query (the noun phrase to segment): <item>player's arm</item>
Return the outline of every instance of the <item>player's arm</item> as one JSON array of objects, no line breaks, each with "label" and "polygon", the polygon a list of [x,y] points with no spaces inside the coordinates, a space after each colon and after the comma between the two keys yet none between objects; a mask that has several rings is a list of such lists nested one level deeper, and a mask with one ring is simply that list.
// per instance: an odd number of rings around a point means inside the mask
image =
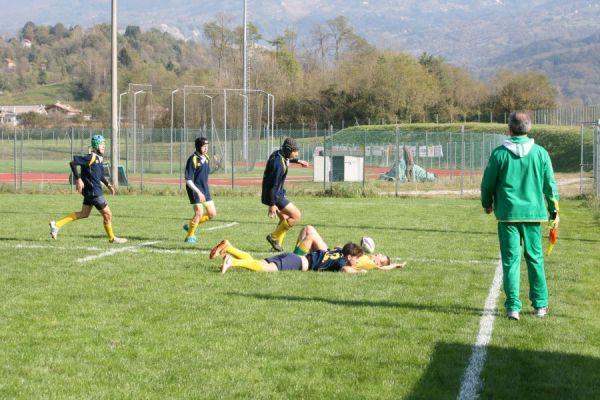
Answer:
[{"label": "player's arm", "polygon": [[268,215],[271,219],[275,216],[278,210],[277,206],[275,204],[275,190],[280,184],[282,179],[283,171],[283,166],[279,157],[272,157],[268,162],[266,167],[265,172],[263,179],[268,185],[267,190]]},{"label": "player's arm", "polygon": [[309,167],[309,163],[308,162],[304,160],[294,159],[289,159],[290,163],[295,163],[300,165],[305,168]]},{"label": "player's arm", "polygon": [[81,178],[79,171],[77,167],[76,158],[69,163],[73,176],[75,180],[76,188],[77,193],[82,193],[84,186],[83,180]]},{"label": "player's arm", "polygon": [[490,157],[481,182],[481,202],[482,206],[489,215],[493,209],[493,195],[495,191],[495,187],[497,176],[497,164],[496,159],[493,154]]},{"label": "player's arm", "polygon": [[547,156],[544,165],[543,188],[543,193],[547,203],[547,208],[549,215],[549,219],[554,220],[558,224],[559,216],[558,218],[559,204],[559,196],[555,179],[553,170],[549,156]]},{"label": "player's arm", "polygon": [[102,176],[101,181],[109,190],[111,193],[112,194],[114,195],[116,191],[114,187],[112,185],[108,180],[106,177]]},{"label": "player's arm", "polygon": [[391,265],[380,266],[376,266],[377,269],[384,270],[400,269],[405,267],[408,264],[406,263],[408,262],[404,261],[400,263],[389,264]]},{"label": "player's arm", "polygon": [[185,173],[186,186],[190,188],[193,192],[197,193],[199,199],[202,203],[206,201],[205,197],[201,190],[197,187],[193,181],[197,165],[195,165],[195,161],[194,159],[195,155],[192,155],[188,160],[186,164]]}]

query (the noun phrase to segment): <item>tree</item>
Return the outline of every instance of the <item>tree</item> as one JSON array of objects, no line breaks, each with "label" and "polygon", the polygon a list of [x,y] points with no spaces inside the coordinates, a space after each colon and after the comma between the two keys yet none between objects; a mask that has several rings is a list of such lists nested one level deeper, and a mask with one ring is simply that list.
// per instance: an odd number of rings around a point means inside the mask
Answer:
[{"label": "tree", "polygon": [[217,60],[218,74],[219,80],[221,80],[223,65],[228,52],[230,51],[233,40],[233,31],[227,27],[229,20],[224,14],[219,14],[216,21],[213,21],[205,24],[203,30],[205,38],[209,41],[209,45]]},{"label": "tree", "polygon": [[495,82],[495,90],[490,99],[489,104],[492,111],[498,115],[521,109],[526,110],[547,109],[556,107],[556,98],[558,91],[550,82],[547,76],[542,73],[536,72],[524,72],[520,73],[507,71],[502,71],[498,73]]}]

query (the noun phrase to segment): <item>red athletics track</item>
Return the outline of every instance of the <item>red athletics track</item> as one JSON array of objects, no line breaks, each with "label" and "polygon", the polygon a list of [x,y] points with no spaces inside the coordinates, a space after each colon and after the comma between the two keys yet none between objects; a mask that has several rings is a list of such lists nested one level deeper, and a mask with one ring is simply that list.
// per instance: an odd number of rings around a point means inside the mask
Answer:
[{"label": "red athletics track", "polygon": [[[69,175],[65,174],[39,173],[23,173],[22,178],[23,182],[30,183],[68,183]],[[235,185],[240,186],[260,186],[262,181],[262,177],[234,177]],[[390,170],[384,167],[367,167],[368,179],[376,180],[383,174]],[[446,170],[432,169],[427,171],[432,173],[436,176],[461,176],[460,170]],[[178,184],[180,178],[144,178],[144,182],[155,183]],[[231,185],[231,177],[224,177],[222,178],[209,178],[209,184],[217,186],[227,186]],[[0,183],[9,183],[15,181],[15,174],[11,173],[0,173]],[[312,181],[312,176],[289,176],[285,179],[290,182],[299,181]],[[473,175],[480,175],[480,172],[470,171],[465,171],[464,175],[468,176]],[[140,178],[130,178],[130,182],[140,182]],[[17,173],[17,181],[21,181],[21,176]]]}]

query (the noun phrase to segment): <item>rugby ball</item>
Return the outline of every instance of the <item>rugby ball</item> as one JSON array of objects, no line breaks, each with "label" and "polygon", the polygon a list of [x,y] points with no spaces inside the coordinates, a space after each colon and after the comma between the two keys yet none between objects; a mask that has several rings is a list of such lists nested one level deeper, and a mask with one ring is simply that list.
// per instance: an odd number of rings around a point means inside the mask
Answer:
[{"label": "rugby ball", "polygon": [[373,253],[375,249],[375,245],[374,240],[370,237],[365,237],[362,237],[360,241],[360,245],[364,252],[368,254]]}]

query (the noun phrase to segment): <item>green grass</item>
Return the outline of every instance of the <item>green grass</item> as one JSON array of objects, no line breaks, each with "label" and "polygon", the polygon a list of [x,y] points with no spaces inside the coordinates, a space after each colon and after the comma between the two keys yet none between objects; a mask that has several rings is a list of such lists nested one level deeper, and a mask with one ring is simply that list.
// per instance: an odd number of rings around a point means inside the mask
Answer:
[{"label": "green grass", "polygon": [[71,83],[67,82],[58,82],[39,86],[17,93],[6,93],[2,96],[0,96],[0,101],[5,104],[42,104],[46,105],[53,104],[57,101],[67,101],[73,106],[78,107],[81,103],[72,101],[72,92]]},{"label": "green grass", "polygon": [[[208,260],[206,252],[225,236],[241,248],[263,257],[270,253],[264,237],[274,226],[257,197],[216,197],[218,218],[199,228],[200,242],[195,247],[184,245],[181,226],[192,214],[184,196],[120,196],[107,198],[114,213],[114,233],[130,238],[132,249],[83,262],[77,260],[115,249],[107,243],[98,214],[63,227],[56,242],[49,239],[47,223],[81,207],[79,195],[24,195],[1,193],[0,262],[0,398],[123,398],[274,399],[305,398],[410,399],[455,398],[479,328],[479,320],[499,256],[494,220],[483,213],[477,200],[384,198],[354,199],[298,197],[293,199],[303,212],[303,223],[313,223],[332,245],[368,235],[374,238],[379,250],[409,261],[407,269],[355,275],[293,272],[262,274],[239,270],[223,275],[218,273],[219,262]],[[561,233],[553,254],[547,259],[551,312],[543,321],[526,314],[517,324],[502,318],[502,296],[483,375],[482,398],[598,399],[600,372],[599,262],[600,257],[598,213],[581,200],[566,200],[561,205]],[[294,227],[285,242],[289,249],[299,229]],[[521,298],[527,303],[525,275]],[[235,222],[233,227],[207,231]]]}]

